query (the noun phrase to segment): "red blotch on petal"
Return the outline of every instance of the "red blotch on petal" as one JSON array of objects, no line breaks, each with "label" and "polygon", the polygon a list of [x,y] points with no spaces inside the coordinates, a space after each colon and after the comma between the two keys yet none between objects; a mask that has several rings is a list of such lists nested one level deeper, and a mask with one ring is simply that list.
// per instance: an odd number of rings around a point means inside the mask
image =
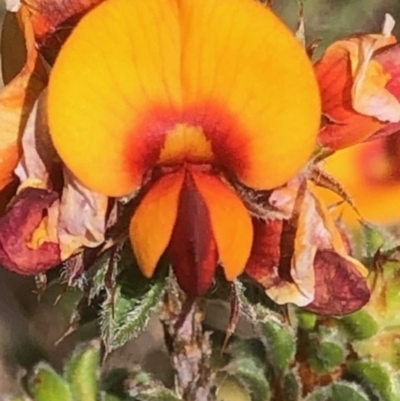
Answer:
[{"label": "red blotch on petal", "polygon": [[250,150],[248,142],[248,135],[245,134],[244,130],[237,118],[222,107],[208,102],[184,111],[183,116],[183,120],[194,126],[201,126],[207,138],[211,143],[213,151],[217,159],[217,163],[229,172],[236,174],[239,178],[249,166],[249,158],[251,158]]},{"label": "red blotch on petal", "polygon": [[33,275],[47,270],[55,266],[60,263],[60,250],[58,244],[49,242],[45,242],[36,249],[29,248],[28,243],[32,235],[43,219],[46,215],[47,210],[58,198],[58,193],[42,189],[31,188],[27,188],[17,196],[13,205],[9,211],[0,219],[0,264],[8,270],[27,275]]},{"label": "red blotch on petal", "polygon": [[154,106],[147,113],[143,114],[138,125],[132,128],[125,150],[124,161],[127,171],[131,171],[136,175],[140,176],[157,164],[161,150],[166,138],[167,132],[173,129],[181,120],[179,112],[171,109],[160,106]]},{"label": "red blotch on petal", "polygon": [[[140,124],[132,128],[132,136],[126,147],[125,160],[126,167],[129,171],[140,172],[146,171],[157,163],[168,132],[172,131],[179,124],[200,128],[211,145],[216,160],[214,164],[218,167],[236,176],[240,179],[242,175],[246,175],[252,167],[250,162],[252,157],[247,134],[236,117],[219,105],[210,102],[205,104],[201,104],[180,111],[156,106],[152,108],[142,116]],[[187,143],[190,147],[190,138],[186,138]],[[208,163],[209,159],[202,162]],[[181,160],[184,162],[192,160]]]}]

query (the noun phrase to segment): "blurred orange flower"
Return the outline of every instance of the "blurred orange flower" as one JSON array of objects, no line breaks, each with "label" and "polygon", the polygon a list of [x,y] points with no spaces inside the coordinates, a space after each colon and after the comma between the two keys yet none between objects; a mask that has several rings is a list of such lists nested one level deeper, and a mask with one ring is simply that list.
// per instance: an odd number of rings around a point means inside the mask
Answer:
[{"label": "blurred orange flower", "polygon": [[[400,191],[400,137],[398,133],[391,136],[360,144],[336,153],[322,162],[322,168],[330,174],[341,184],[356,206],[360,214],[369,223],[388,225],[400,223],[400,211],[399,207]],[[336,208],[338,215],[345,222],[351,225],[357,224],[361,217],[348,204],[342,204]],[[334,204],[342,199],[331,191],[320,190],[321,195],[327,204]]]}]

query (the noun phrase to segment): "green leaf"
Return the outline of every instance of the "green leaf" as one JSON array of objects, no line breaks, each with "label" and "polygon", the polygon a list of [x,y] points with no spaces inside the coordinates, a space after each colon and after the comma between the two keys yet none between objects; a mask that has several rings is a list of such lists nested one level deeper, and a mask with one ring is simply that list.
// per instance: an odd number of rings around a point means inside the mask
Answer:
[{"label": "green leaf", "polygon": [[254,306],[247,297],[245,293],[245,287],[240,281],[236,280],[233,283],[235,293],[239,302],[239,306],[240,314],[246,318],[246,319],[252,323],[254,323],[256,319],[256,313],[254,309]]},{"label": "green leaf", "polygon": [[117,284],[113,298],[106,300],[103,305],[101,315],[101,326],[102,338],[106,345],[108,353],[109,352],[123,345],[132,338],[137,336],[146,326],[152,313],[159,305],[163,298],[166,284],[163,277],[158,277],[150,283],[145,283],[146,293],[140,294],[130,291],[126,292],[123,284]]},{"label": "green leaf", "polygon": [[165,388],[163,389],[154,389],[143,392],[135,398],[139,401],[181,401],[183,400],[176,395],[172,392],[172,391]]},{"label": "green leaf", "polygon": [[332,397],[333,401],[344,401],[342,400],[351,401],[369,401],[369,398],[366,393],[362,390],[361,386],[358,386],[357,384],[345,382],[339,382],[331,385],[332,393]]},{"label": "green leaf", "polygon": [[137,401],[182,401],[175,393],[168,389],[159,382],[153,379],[153,377],[139,368],[131,374],[125,383],[127,391],[130,397],[134,397]]},{"label": "green leaf", "polygon": [[250,355],[235,358],[221,371],[225,373],[230,377],[237,380],[249,393],[252,401],[268,401],[271,397],[271,389],[265,373],[265,368],[259,358]]},{"label": "green leaf", "polygon": [[287,324],[281,321],[281,317],[276,318],[271,315],[263,319],[265,320],[259,323],[260,331],[262,336],[262,340],[267,348],[267,352],[270,356],[272,360],[274,369],[284,372],[287,371],[290,365],[294,360],[296,348],[296,338],[292,328]]},{"label": "green leaf", "polygon": [[236,379],[234,377],[226,375],[218,375],[221,377],[217,377],[217,391],[216,393],[217,401],[252,401],[251,395],[246,387]]},{"label": "green leaf", "polygon": [[35,401],[73,401],[72,393],[68,385],[62,377],[56,373],[52,367],[45,363],[39,363],[34,369],[32,376],[28,380],[28,389]]},{"label": "green leaf", "polygon": [[324,387],[315,389],[313,392],[308,395],[304,401],[333,401],[331,397],[332,392],[330,386],[326,387]]},{"label": "green leaf", "polygon": [[349,315],[343,317],[338,320],[340,325],[346,332],[349,336],[351,340],[362,340],[367,339],[373,336],[377,333],[379,328],[378,325],[371,315],[365,310],[361,310],[356,312]]},{"label": "green leaf", "polygon": [[105,280],[107,272],[109,268],[111,255],[111,250],[106,252],[97,259],[95,263],[91,267],[87,273],[88,280],[90,281],[90,289],[88,297],[89,301],[91,301],[102,292],[105,288]]},{"label": "green leaf", "polygon": [[100,352],[100,345],[99,341],[93,341],[88,345],[84,346],[75,351],[65,367],[64,376],[69,383],[75,400],[84,401],[96,401],[97,399],[99,374]]},{"label": "green leaf", "polygon": [[304,330],[309,331],[313,330],[316,324],[317,320],[317,315],[311,312],[298,308],[297,312],[298,322],[299,327]]},{"label": "green leaf", "polygon": [[364,252],[366,252],[366,256],[372,260],[377,251],[381,249],[388,249],[395,248],[398,244],[396,237],[391,234],[388,230],[382,227],[363,225],[363,231],[365,244],[364,247]]},{"label": "green leaf", "polygon": [[301,399],[302,387],[301,379],[295,371],[292,371],[285,375],[285,376],[283,380],[283,390],[285,397],[285,401],[297,401]]},{"label": "green leaf", "polygon": [[116,395],[108,394],[104,392],[103,391],[100,395],[100,400],[103,401],[127,401],[127,398],[124,399],[117,396]]},{"label": "green leaf", "polygon": [[332,342],[325,342],[318,345],[314,351],[310,356],[309,361],[311,369],[315,372],[320,373],[328,373],[345,361],[346,353],[344,348],[340,345],[336,343]]},{"label": "green leaf", "polygon": [[360,360],[349,363],[347,366],[346,372],[357,379],[364,389],[372,393],[377,395],[381,401],[400,401],[400,380],[398,375],[388,364],[382,363],[372,360]]},{"label": "green leaf", "polygon": [[318,373],[328,373],[330,372],[343,363],[347,355],[346,343],[341,332],[336,327],[328,328],[321,326],[319,330],[309,335],[308,355],[309,355],[308,361],[312,370]]},{"label": "green leaf", "polygon": [[338,382],[325,387],[318,388],[308,395],[304,401],[371,401],[371,400],[359,385],[343,381]]}]

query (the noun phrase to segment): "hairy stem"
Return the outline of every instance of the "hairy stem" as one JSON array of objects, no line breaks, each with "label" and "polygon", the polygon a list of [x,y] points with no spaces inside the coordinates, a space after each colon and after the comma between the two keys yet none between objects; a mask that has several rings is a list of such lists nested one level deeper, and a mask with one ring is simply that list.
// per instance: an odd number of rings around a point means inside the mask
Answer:
[{"label": "hairy stem", "polygon": [[212,371],[210,365],[210,361],[212,349],[211,345],[209,332],[203,332],[202,324],[204,317],[202,303],[197,300],[187,301],[183,303],[178,291],[168,291],[166,296],[164,312],[161,318],[163,323],[166,335],[166,341],[175,373],[175,386],[177,394],[185,401],[216,401],[215,375]]}]

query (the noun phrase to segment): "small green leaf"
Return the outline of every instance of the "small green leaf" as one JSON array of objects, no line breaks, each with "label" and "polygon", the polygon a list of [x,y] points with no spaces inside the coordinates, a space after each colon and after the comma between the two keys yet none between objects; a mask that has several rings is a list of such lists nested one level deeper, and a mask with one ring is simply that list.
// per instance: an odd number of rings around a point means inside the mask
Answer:
[{"label": "small green leaf", "polygon": [[350,401],[369,401],[369,397],[367,395],[362,389],[362,387],[358,385],[353,383],[343,382],[339,382],[331,385],[332,391],[332,401],[344,401],[342,400]]},{"label": "small green leaf", "polygon": [[96,401],[97,397],[99,373],[100,353],[100,345],[99,341],[94,341],[89,344],[75,351],[71,358],[66,364],[64,372],[64,376],[69,383],[75,400],[84,401]]},{"label": "small green leaf", "polygon": [[116,395],[108,394],[104,392],[103,391],[100,395],[100,400],[103,401],[127,401],[127,398],[124,399],[117,396]]},{"label": "small green leaf", "polygon": [[331,372],[334,368],[338,366],[344,362],[346,356],[346,352],[342,345],[338,344],[334,342],[324,342],[318,345],[317,345],[310,356],[309,361],[311,369],[315,372],[320,373],[327,373]]},{"label": "small green leaf", "polygon": [[380,401],[399,401],[400,397],[400,380],[398,374],[387,364],[371,360],[360,360],[349,363],[346,370],[351,376],[356,378],[365,389],[373,394],[378,395]]},{"label": "small green leaf", "polygon": [[106,300],[103,304],[101,316],[101,326],[102,338],[109,352],[123,345],[129,340],[139,334],[146,326],[152,313],[161,303],[166,287],[165,279],[163,275],[158,275],[154,280],[150,281],[141,279],[142,287],[138,288],[138,280],[135,284],[135,288],[131,287],[133,283],[125,281],[119,282],[116,286],[113,297]]},{"label": "small green leaf", "polygon": [[239,302],[239,308],[241,316],[243,316],[249,321],[253,323],[255,321],[256,317],[256,312],[255,314],[254,306],[247,297],[245,293],[245,287],[240,281],[236,280],[232,282],[234,283],[233,284],[237,298]]},{"label": "small green leaf", "polygon": [[346,339],[342,332],[335,327],[329,328],[322,326],[317,330],[309,335],[308,355],[309,355],[308,361],[312,370],[317,373],[328,373],[343,363],[348,353],[346,346]]},{"label": "small green leaf", "polygon": [[229,376],[237,380],[249,393],[252,401],[268,401],[271,397],[271,389],[265,373],[265,368],[259,358],[249,356],[244,356],[233,359],[222,371],[226,373]]},{"label": "small green leaf", "polygon": [[304,401],[333,401],[331,397],[332,392],[330,386],[326,387],[316,388],[313,392],[308,395]]},{"label": "small green leaf", "polygon": [[398,245],[397,240],[388,230],[382,227],[371,226],[367,225],[363,225],[364,241],[365,241],[364,252],[366,252],[366,256],[371,259],[372,259],[378,250],[382,249],[389,249],[394,248]]},{"label": "small green leaf", "polygon": [[88,297],[89,301],[91,301],[97,296],[105,289],[105,281],[107,272],[109,268],[111,255],[111,250],[110,250],[99,257],[93,265],[92,265],[87,273],[88,280],[90,281],[90,289]]},{"label": "small green leaf", "polygon": [[28,380],[28,389],[35,401],[73,401],[72,393],[68,385],[61,376],[56,373],[47,363],[39,363],[34,369],[33,375]]},{"label": "small green leaf", "polygon": [[316,389],[306,397],[305,401],[371,401],[370,399],[360,386],[356,384],[343,381],[338,382],[325,387],[321,387]]},{"label": "small green leaf", "polygon": [[159,382],[153,379],[151,375],[138,368],[136,372],[133,372],[130,376],[126,381],[126,389],[129,396],[134,398],[139,401],[182,401],[175,393],[168,389]]},{"label": "small green leaf", "polygon": [[285,401],[297,401],[301,399],[302,387],[301,379],[295,371],[292,371],[285,375],[285,376],[283,380],[283,390],[285,397]]},{"label": "small green leaf", "polygon": [[217,377],[217,389],[216,396],[218,401],[252,401],[251,395],[246,387],[236,379],[234,377],[225,375],[220,375],[220,378]]},{"label": "small green leaf", "polygon": [[297,312],[298,322],[299,327],[304,330],[309,331],[313,330],[316,324],[317,319],[317,315],[311,312],[306,311],[299,308]]},{"label": "small green leaf", "polygon": [[181,401],[183,400],[176,395],[172,392],[172,391],[165,388],[163,389],[156,389],[148,390],[145,392],[143,392],[135,398],[139,401]]},{"label": "small green leaf", "polygon": [[296,339],[292,329],[290,326],[275,320],[275,321],[271,319],[260,323],[260,330],[263,336],[262,340],[265,344],[267,348],[267,352],[270,356],[273,362],[273,367],[283,372],[287,371],[290,365],[294,360],[296,348]]},{"label": "small green leaf", "polygon": [[352,340],[362,340],[367,339],[373,336],[377,333],[379,328],[378,325],[371,315],[365,310],[361,310],[356,312],[349,315],[343,317],[338,320],[340,325],[344,328],[347,333]]}]

